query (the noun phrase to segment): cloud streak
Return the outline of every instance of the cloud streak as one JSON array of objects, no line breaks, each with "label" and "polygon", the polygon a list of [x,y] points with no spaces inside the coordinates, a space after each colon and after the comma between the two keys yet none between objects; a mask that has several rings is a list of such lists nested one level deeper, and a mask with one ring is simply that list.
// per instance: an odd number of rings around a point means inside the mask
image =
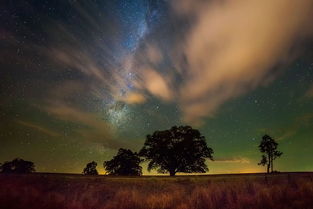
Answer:
[{"label": "cloud streak", "polygon": [[214,162],[225,163],[240,163],[245,164],[250,163],[250,160],[246,158],[238,157],[234,157],[232,158],[220,158],[214,159]]},{"label": "cloud streak", "polygon": [[45,107],[46,111],[56,118],[63,121],[71,122],[79,126],[73,130],[77,135],[87,141],[98,143],[102,145],[107,148],[113,149],[117,149],[121,147],[127,147],[127,143],[124,142],[115,138],[113,132],[114,134],[114,128],[110,124],[106,122],[100,117],[95,114],[89,113],[74,107],[68,106],[64,104],[51,103],[51,104]]},{"label": "cloud streak", "polygon": [[24,126],[35,130],[45,134],[46,135],[53,137],[59,137],[60,135],[59,133],[54,131],[33,123],[28,121],[17,120],[16,123],[17,123]]}]

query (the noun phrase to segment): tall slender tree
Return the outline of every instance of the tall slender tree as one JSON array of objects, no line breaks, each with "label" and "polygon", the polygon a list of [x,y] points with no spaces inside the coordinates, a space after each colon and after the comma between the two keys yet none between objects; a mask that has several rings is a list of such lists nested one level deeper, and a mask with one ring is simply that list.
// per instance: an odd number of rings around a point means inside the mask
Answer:
[{"label": "tall slender tree", "polygon": [[258,165],[267,166],[267,173],[273,172],[273,162],[276,158],[280,157],[283,153],[277,150],[278,146],[278,144],[273,138],[268,135],[264,135],[260,143],[259,148],[260,152],[264,153],[262,156],[260,163],[258,163]]}]

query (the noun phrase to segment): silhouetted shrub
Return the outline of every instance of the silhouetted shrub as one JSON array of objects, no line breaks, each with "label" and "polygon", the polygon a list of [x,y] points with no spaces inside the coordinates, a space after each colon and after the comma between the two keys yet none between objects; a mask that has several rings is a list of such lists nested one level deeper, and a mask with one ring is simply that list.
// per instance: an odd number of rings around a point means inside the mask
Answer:
[{"label": "silhouetted shrub", "polygon": [[35,167],[34,163],[30,161],[26,161],[22,159],[18,158],[15,159],[11,161],[7,161],[0,165],[0,172],[3,173],[28,173],[35,172]]},{"label": "silhouetted shrub", "polygon": [[97,167],[97,163],[95,161],[91,161],[93,162],[88,163],[84,169],[83,172],[83,174],[88,175],[98,175],[98,172],[96,168]]},{"label": "silhouetted shrub", "polygon": [[124,149],[120,148],[116,156],[114,156],[112,160],[104,162],[104,167],[110,176],[111,175],[119,175],[134,176],[138,176],[142,174],[142,167],[138,164],[142,161],[136,152],[132,152],[132,151],[128,149]]}]

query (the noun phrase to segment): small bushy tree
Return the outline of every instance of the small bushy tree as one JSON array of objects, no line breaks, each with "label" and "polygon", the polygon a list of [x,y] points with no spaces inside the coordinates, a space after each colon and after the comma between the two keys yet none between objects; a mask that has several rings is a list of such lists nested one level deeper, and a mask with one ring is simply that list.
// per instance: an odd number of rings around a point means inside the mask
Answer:
[{"label": "small bushy tree", "polygon": [[3,173],[28,173],[35,172],[35,167],[34,163],[30,161],[26,161],[22,159],[18,158],[15,159],[11,161],[7,161],[0,165],[0,172]]},{"label": "small bushy tree", "polygon": [[131,150],[127,149],[120,148],[116,156],[114,156],[112,160],[108,161],[105,161],[103,165],[104,165],[105,170],[107,171],[109,175],[115,175],[134,176],[138,176],[142,174],[142,168],[140,165],[141,161],[142,161],[136,152],[132,152]]},{"label": "small bushy tree", "polygon": [[93,162],[88,163],[84,169],[83,172],[83,174],[88,175],[98,175],[98,172],[96,168],[97,167],[97,163],[95,161],[91,161]]}]

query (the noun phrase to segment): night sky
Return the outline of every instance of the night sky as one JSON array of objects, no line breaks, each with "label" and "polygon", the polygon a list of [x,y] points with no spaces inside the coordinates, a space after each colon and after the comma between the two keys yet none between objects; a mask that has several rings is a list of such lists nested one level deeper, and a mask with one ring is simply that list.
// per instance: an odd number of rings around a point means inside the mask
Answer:
[{"label": "night sky", "polygon": [[[283,154],[273,165],[280,171],[313,171],[313,9],[313,0],[242,0],[238,1],[228,0],[94,0],[90,1],[76,0],[15,0],[2,0],[0,6],[0,163],[18,157],[35,162],[36,171],[81,173],[87,162],[97,161],[99,173],[104,173],[103,161],[111,159],[120,147],[140,151],[146,135],[176,125],[189,125],[200,130],[207,140],[208,145],[214,149],[214,162],[208,162],[209,173],[261,172],[266,168],[258,166],[261,154],[257,148],[263,135],[268,134],[276,139]],[[144,165],[144,175],[148,173]]]}]

